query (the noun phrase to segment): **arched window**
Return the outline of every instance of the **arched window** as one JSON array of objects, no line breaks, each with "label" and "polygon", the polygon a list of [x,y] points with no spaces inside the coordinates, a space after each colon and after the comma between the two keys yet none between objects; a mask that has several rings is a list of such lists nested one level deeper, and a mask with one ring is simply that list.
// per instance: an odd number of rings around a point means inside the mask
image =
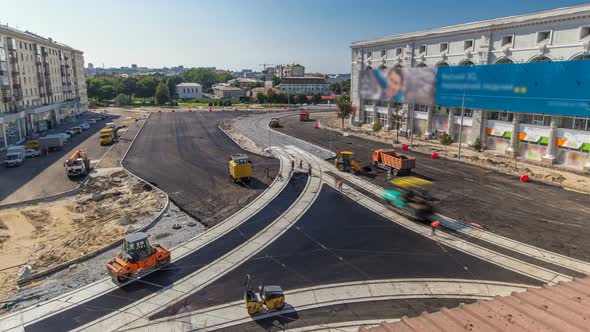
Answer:
[{"label": "arched window", "polygon": [[393,67],[396,69],[403,69],[403,66],[399,64],[398,64]]},{"label": "arched window", "polygon": [[450,65],[446,62],[444,61],[442,61],[438,63],[437,62],[436,67],[447,67]]},{"label": "arched window", "polygon": [[553,61],[549,58],[545,56],[537,56],[529,61],[531,63],[546,62],[550,62]]},{"label": "arched window", "polygon": [[424,68],[428,66],[424,63],[421,63],[416,66],[418,68]]},{"label": "arched window", "polygon": [[511,64],[515,63],[509,58],[505,57],[503,58],[502,58],[496,61],[495,64]]},{"label": "arched window", "polygon": [[380,68],[378,69],[383,70],[388,68],[384,65],[382,65],[378,67]]},{"label": "arched window", "polygon": [[462,61],[457,65],[462,66],[473,66],[476,64],[474,63],[470,60],[464,60]]},{"label": "arched window", "polygon": [[580,55],[574,57],[570,60],[590,60],[590,54],[580,54]]}]

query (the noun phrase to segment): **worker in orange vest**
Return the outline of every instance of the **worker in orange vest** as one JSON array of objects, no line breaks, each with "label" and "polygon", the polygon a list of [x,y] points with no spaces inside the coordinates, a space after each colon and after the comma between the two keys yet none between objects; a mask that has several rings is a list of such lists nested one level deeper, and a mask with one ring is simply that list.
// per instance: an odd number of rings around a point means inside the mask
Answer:
[{"label": "worker in orange vest", "polygon": [[435,236],[436,229],[440,226],[440,222],[437,220],[434,221],[430,224],[431,226],[432,231],[431,236]]}]

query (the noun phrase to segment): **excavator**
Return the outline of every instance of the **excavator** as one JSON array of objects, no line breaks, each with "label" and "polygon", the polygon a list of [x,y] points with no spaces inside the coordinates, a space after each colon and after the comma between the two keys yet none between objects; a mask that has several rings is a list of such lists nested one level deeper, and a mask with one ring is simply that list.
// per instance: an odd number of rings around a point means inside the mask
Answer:
[{"label": "excavator", "polygon": [[142,232],[125,235],[121,253],[106,264],[107,269],[112,278],[119,283],[123,283],[131,279],[134,275],[151,270],[164,267],[170,263],[171,259],[171,251],[159,244],[150,245],[147,234]]},{"label": "excavator", "polygon": [[250,315],[254,315],[261,311],[265,306],[267,310],[283,310],[285,303],[285,296],[281,287],[276,285],[264,286],[260,285],[256,293],[251,287],[251,279],[250,275],[246,275],[244,282],[244,299],[246,304],[247,310]]}]

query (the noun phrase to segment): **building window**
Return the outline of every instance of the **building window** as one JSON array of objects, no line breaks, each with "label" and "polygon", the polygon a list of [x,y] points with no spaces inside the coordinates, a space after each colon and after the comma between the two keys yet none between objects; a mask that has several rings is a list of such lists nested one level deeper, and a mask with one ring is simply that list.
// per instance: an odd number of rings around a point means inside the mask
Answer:
[{"label": "building window", "polygon": [[552,31],[540,31],[542,32],[537,32],[537,44],[551,44]]},{"label": "building window", "polygon": [[473,50],[474,42],[474,40],[468,40],[464,41],[464,50]]},{"label": "building window", "polygon": [[426,45],[421,45],[419,48],[419,54],[422,55],[426,55]]},{"label": "building window", "polygon": [[439,48],[440,48],[440,52],[444,52],[448,51],[449,44],[447,43],[440,43]]},{"label": "building window", "polygon": [[586,26],[584,27],[580,27],[579,38],[581,40],[586,39],[590,37],[590,26]]},{"label": "building window", "polygon": [[373,123],[374,113],[373,111],[368,111],[364,112],[364,123],[369,123],[367,124]]},{"label": "building window", "polygon": [[373,52],[369,51],[367,53],[367,59],[371,59],[372,57],[372,53]]},{"label": "building window", "polygon": [[381,50],[381,58],[384,58],[386,55],[386,50]]},{"label": "building window", "polygon": [[514,37],[513,35],[509,35],[507,36],[503,36],[501,40],[501,46],[504,47],[513,47],[513,43]]},{"label": "building window", "polygon": [[463,111],[463,116],[466,117],[472,117],[472,109],[464,108]]},{"label": "building window", "polygon": [[396,56],[400,56],[402,53],[402,48],[396,48],[395,53]]},{"label": "building window", "polygon": [[417,111],[423,112],[427,112],[428,110],[428,106],[426,105],[417,105]]}]

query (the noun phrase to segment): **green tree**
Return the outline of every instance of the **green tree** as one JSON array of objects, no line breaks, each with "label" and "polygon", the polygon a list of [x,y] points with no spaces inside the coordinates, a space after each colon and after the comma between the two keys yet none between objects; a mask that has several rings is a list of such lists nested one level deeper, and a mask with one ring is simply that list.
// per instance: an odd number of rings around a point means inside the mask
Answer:
[{"label": "green tree", "polygon": [[263,93],[257,93],[256,95],[256,99],[259,104],[264,104],[267,100],[266,95]]},{"label": "green tree", "polygon": [[330,85],[330,91],[335,94],[339,94],[338,95],[342,93],[342,89],[340,84],[338,83],[334,83]]},{"label": "green tree", "polygon": [[268,103],[277,103],[277,95],[274,89],[269,89],[266,95],[266,99]]},{"label": "green tree", "polygon": [[445,132],[446,133],[443,133],[439,141],[441,144],[445,146],[445,152],[447,147],[453,143],[453,140],[449,134]]},{"label": "green tree", "polygon": [[278,103],[283,104],[287,104],[289,100],[289,98],[286,94],[282,93],[278,93],[276,97]]},{"label": "green tree", "polygon": [[308,102],[307,95],[303,93],[301,93],[297,95],[299,97],[297,98],[299,103],[302,104],[307,104]]},{"label": "green tree", "polygon": [[137,83],[137,87],[135,95],[141,98],[146,98],[153,97],[156,91],[157,86],[159,85],[160,81],[157,77],[153,76],[144,76],[139,79]]},{"label": "green tree", "polygon": [[191,82],[198,83],[202,85],[203,89],[209,89],[213,84],[217,83],[217,78],[216,74],[212,71],[208,69],[202,68],[190,68],[192,69],[185,70],[182,75],[185,82]]},{"label": "green tree", "polygon": [[168,87],[162,82],[158,84],[158,85],[155,92],[155,97],[157,104],[162,105],[170,101],[170,93]]},{"label": "green tree", "polygon": [[313,103],[318,104],[321,102],[321,95],[318,93],[314,93],[312,97]]},{"label": "green tree", "polygon": [[340,84],[341,88],[341,93],[345,94],[349,94],[350,93],[351,83],[351,79],[347,79]]},{"label": "green tree", "polygon": [[166,78],[166,84],[170,92],[171,99],[179,97],[178,96],[176,92],[176,85],[177,85],[183,82],[183,80],[182,76],[178,75],[174,75]]},{"label": "green tree", "polygon": [[472,145],[473,148],[478,152],[482,150],[483,148],[482,142],[480,138],[476,138],[475,142]]},{"label": "green tree", "polygon": [[130,96],[122,93],[119,93],[115,99],[115,103],[119,106],[123,106],[130,105],[132,102],[132,100]]},{"label": "green tree", "polygon": [[341,128],[344,128],[344,119],[349,118],[352,112],[352,105],[348,96],[341,96],[336,100],[337,110],[337,117],[341,119]]},{"label": "green tree", "polygon": [[222,72],[220,73],[215,73],[216,83],[225,83],[234,78],[229,72]]},{"label": "green tree", "polygon": [[98,94],[98,99],[99,101],[110,100],[114,98],[116,94],[116,92],[115,88],[111,85],[104,85],[100,87]]},{"label": "green tree", "polygon": [[115,86],[117,93],[122,94],[124,94],[128,96],[135,94],[137,87],[137,79],[133,77],[121,77],[116,81]]},{"label": "green tree", "polygon": [[281,79],[277,76],[275,74],[272,78],[272,86],[274,87],[278,86],[281,82]]}]

